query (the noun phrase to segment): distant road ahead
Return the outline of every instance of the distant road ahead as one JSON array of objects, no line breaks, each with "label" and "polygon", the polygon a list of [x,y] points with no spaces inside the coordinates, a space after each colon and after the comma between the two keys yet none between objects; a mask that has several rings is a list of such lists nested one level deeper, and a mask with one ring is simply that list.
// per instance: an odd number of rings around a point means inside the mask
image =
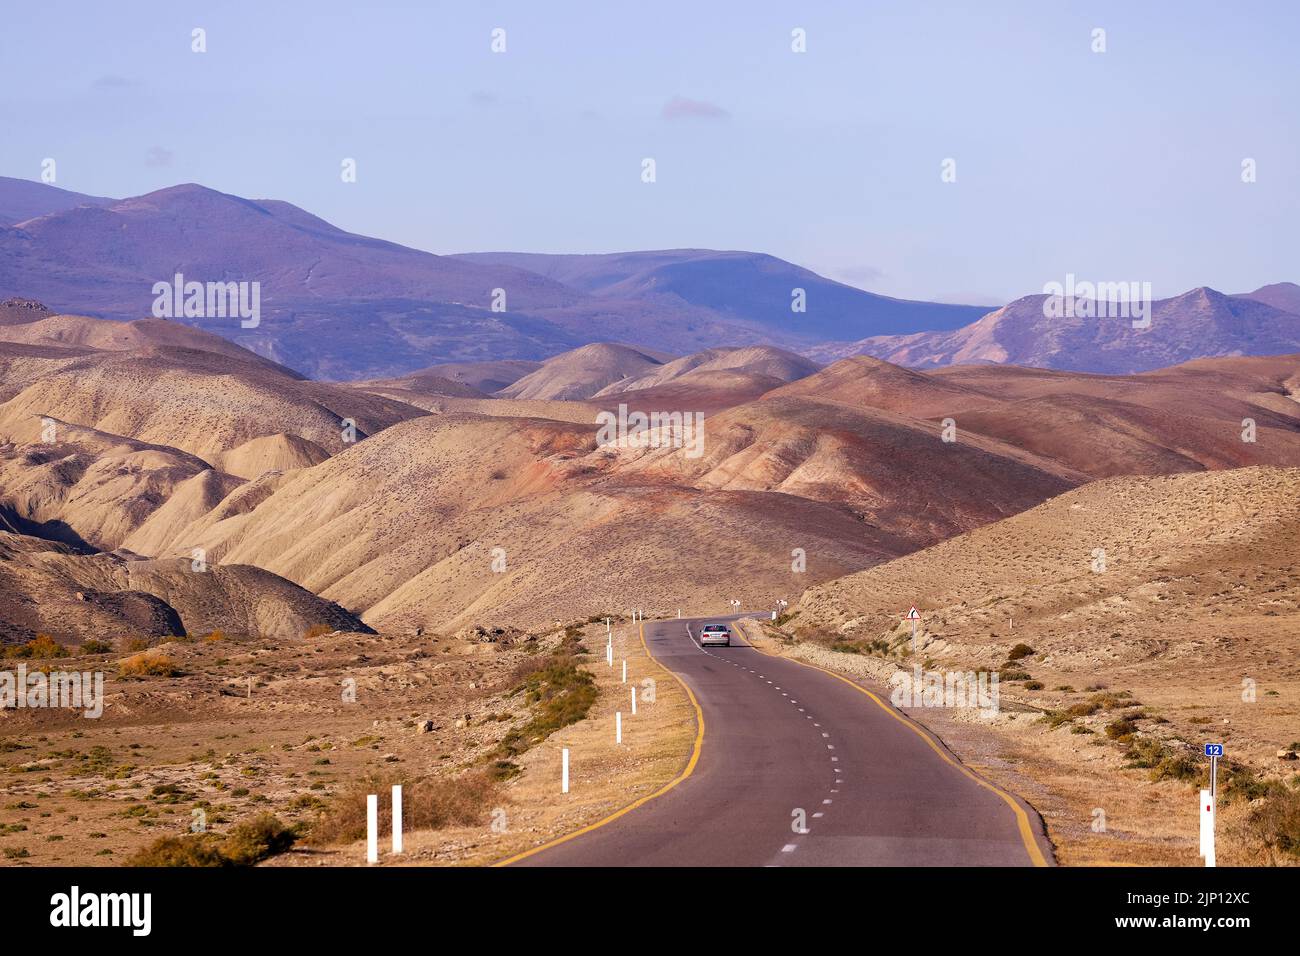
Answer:
[{"label": "distant road ahead", "polygon": [[[687,683],[705,717],[701,755],[692,772],[671,790],[617,819],[517,860],[517,865],[542,866],[909,866],[1042,865],[1052,859],[1037,815],[1022,803],[976,778],[939,744],[846,680],[795,661],[769,656],[733,637],[733,647],[700,649],[695,640],[703,624],[724,618],[645,622],[643,634],[652,655]],[[794,833],[795,810],[804,810],[807,833]]]}]

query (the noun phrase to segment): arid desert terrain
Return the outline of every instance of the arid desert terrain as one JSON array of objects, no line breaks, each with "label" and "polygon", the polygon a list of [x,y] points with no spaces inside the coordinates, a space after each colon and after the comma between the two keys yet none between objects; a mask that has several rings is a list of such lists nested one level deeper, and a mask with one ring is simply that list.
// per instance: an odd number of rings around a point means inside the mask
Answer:
[{"label": "arid desert terrain", "polygon": [[[56,313],[31,299],[0,305],[0,632],[9,666],[104,673],[103,716],[17,707],[0,712],[0,843],[7,863],[361,862],[365,790],[401,781],[419,804],[405,862],[490,863],[590,822],[670,782],[691,755],[693,714],[682,688],[644,653],[632,612],[656,619],[757,612],[744,629],[760,650],[803,657],[885,687],[894,671],[915,666],[904,611],[919,608],[919,655],[925,667],[999,671],[1004,708],[993,720],[948,712],[914,712],[971,765],[1036,806],[1061,863],[1196,864],[1194,818],[1180,812],[1205,772],[1195,748],[1210,735],[1228,744],[1223,862],[1294,863],[1300,578],[1300,355],[1209,358],[1130,375],[982,364],[916,370],[860,354],[824,365],[776,346],[713,347],[685,356],[611,343],[592,343],[543,361],[456,362],[383,379],[317,382],[213,334],[166,320],[115,321]],[[656,438],[598,442],[596,421],[620,408],[698,410],[705,425],[700,448]],[[605,660],[606,640],[659,694],[641,704],[635,752],[612,747],[608,723],[630,688]],[[558,799],[557,748],[570,740],[590,755],[582,798]]]}]

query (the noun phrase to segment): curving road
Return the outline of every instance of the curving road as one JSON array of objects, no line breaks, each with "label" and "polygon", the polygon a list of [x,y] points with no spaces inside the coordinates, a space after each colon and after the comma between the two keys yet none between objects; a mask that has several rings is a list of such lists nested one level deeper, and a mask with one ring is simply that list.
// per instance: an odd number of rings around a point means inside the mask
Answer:
[{"label": "curving road", "polygon": [[[702,648],[694,641],[702,625],[721,618],[645,622],[642,632],[651,654],[689,686],[703,715],[704,731],[698,762],[676,786],[647,803],[574,838],[553,843],[516,860],[518,866],[910,866],[1043,865],[1052,859],[1038,816],[1022,802],[987,784],[961,765],[934,738],[847,679],[790,659],[767,656],[733,634],[733,646]],[[806,832],[794,832],[800,809]]]}]

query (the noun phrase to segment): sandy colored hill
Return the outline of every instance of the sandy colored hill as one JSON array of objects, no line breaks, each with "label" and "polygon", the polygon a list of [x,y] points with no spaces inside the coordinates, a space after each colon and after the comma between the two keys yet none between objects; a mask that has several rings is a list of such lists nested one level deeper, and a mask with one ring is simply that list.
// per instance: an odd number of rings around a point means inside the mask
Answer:
[{"label": "sandy colored hill", "polygon": [[[596,447],[595,403],[430,397],[430,415],[393,426],[326,461],[240,487],[205,515],[186,510],[189,524],[162,514],[127,541],[153,554],[184,555],[203,546],[214,561],[260,565],[359,612],[374,626],[454,627],[493,614],[518,624],[576,615],[612,586],[627,599],[696,609],[732,589],[764,605],[813,581],[914,550],[1036,505],[1089,479],[1083,468],[1177,471],[1221,466],[1202,427],[1210,410],[1230,418],[1289,369],[1288,360],[1229,360],[1212,381],[1227,393],[1202,401],[1190,424],[1158,409],[1120,401],[1127,418],[1106,421],[1107,400],[1076,390],[1107,383],[1029,370],[994,370],[1011,383],[964,384],[956,374],[928,376],[869,359],[854,359],[708,417],[701,456],[681,447]],[[973,410],[959,413],[960,441],[943,442],[936,410],[959,401]],[[1122,381],[1175,406],[1188,395],[1185,386]],[[1262,441],[1272,455],[1296,455],[1276,414]],[[721,567],[712,561],[710,541],[725,536],[732,553]],[[807,553],[807,577],[790,573],[790,554],[798,546]],[[508,571],[493,573],[493,548],[503,548]],[[1127,443],[1115,437],[1145,421],[1148,429]],[[1038,427],[1016,431],[1025,419]]]},{"label": "sandy colored hill", "polygon": [[[399,421],[424,413],[413,406],[345,387],[303,381],[278,368],[238,362],[216,353],[168,346],[128,351],[101,351],[86,355],[29,384],[0,407],[0,439],[26,428],[31,420],[47,417],[150,443],[171,446],[209,461],[265,436],[293,435],[331,453],[344,448],[344,419],[355,420],[358,439]],[[251,472],[240,477],[255,477],[256,470],[280,463],[283,449],[260,449],[272,453],[259,456],[255,447],[229,459]]]},{"label": "sandy colored hill", "polygon": [[[172,538],[173,551],[202,546],[216,559],[264,566],[365,614],[376,627],[410,619],[434,628],[493,613],[524,621],[569,614],[614,584],[630,598],[699,607],[726,588],[768,603],[804,582],[790,570],[792,549],[805,548],[810,576],[820,578],[860,561],[860,567],[1033,505],[1080,480],[1067,469],[978,436],[955,446],[943,442],[932,424],[884,412],[791,398],[744,404],[707,420],[704,456],[695,459],[683,448],[598,447],[590,408],[575,421],[466,414],[466,405],[575,407],[576,403],[463,402],[447,398],[448,409],[382,432],[347,453],[284,479],[271,494],[223,518],[220,509]],[[732,553],[724,565],[714,562],[709,541],[725,536]],[[492,574],[492,548],[504,547],[509,572]]]},{"label": "sandy colored hill", "polygon": [[972,390],[933,375],[919,372],[866,355],[842,359],[823,369],[775,390],[770,397],[797,396],[858,406],[865,406],[925,419],[947,417],[957,410],[983,404],[995,398],[992,393]]},{"label": "sandy colored hill", "polygon": [[[203,547],[213,563],[261,566],[362,614],[374,626],[458,627],[487,618],[522,624],[581,616],[583,610],[633,601],[667,610],[719,610],[723,592],[761,607],[819,581],[858,570],[1022,511],[1099,475],[1300,462],[1296,357],[1215,360],[1139,376],[1098,376],[989,366],[922,373],[859,356],[787,384],[737,369],[692,369],[659,385],[584,401],[424,395],[399,403],[351,386],[318,384],[209,352],[154,346],[144,350],[78,352],[74,358],[13,352],[57,347],[9,344],[14,369],[34,379],[0,408],[0,437],[6,438],[0,485],[15,530],[108,550],[123,547],[141,555],[183,557]],[[596,413],[603,404],[632,400],[648,407],[707,411],[704,447],[596,447]],[[661,368],[661,356],[602,346],[558,358],[516,384],[524,394],[568,387],[624,361]],[[358,444],[343,443],[338,425],[345,416],[358,417]],[[1257,419],[1258,442],[1241,443],[1241,418]],[[957,419],[958,441],[942,440],[945,417]],[[806,553],[807,572],[790,570],[796,548]],[[56,443],[43,440],[44,418],[55,418]],[[720,538],[731,548],[722,565],[712,558]],[[494,548],[503,548],[506,571],[493,572]]]},{"label": "sandy colored hill", "polygon": [[80,555],[65,546],[35,538],[0,532],[0,633],[7,641],[26,641],[43,632],[64,643],[79,644],[87,640],[208,633],[212,631],[280,638],[300,637],[312,627],[323,626],[333,630],[366,630],[363,624],[342,609],[269,572],[254,567],[213,567],[197,573],[189,559],[159,561],[135,560],[115,554]]},{"label": "sandy colored hill", "polygon": [[[1294,764],[1277,758],[1297,740],[1295,706],[1300,678],[1300,469],[1254,467],[1169,477],[1113,478],[1093,482],[1018,515],[846,578],[812,587],[801,597],[790,625],[802,636],[866,654],[830,654],[883,668],[910,667],[903,613],[913,604],[921,610],[921,653],[928,668],[943,670],[1004,669],[1002,716],[964,731],[951,712],[913,711],[967,746],[996,776],[1037,797],[1066,862],[1125,861],[1197,865],[1193,787],[1204,784],[1203,742],[1223,742],[1230,757],[1264,781],[1284,782],[1294,774]],[[1224,808],[1222,863],[1266,863],[1251,813],[1262,804],[1238,800]],[[1022,642],[1032,651],[1007,669],[1008,651]],[[1097,807],[1105,809],[1109,827],[1100,833],[1090,827]],[[1157,759],[1135,758],[1127,748],[1134,739]]]},{"label": "sandy colored hill", "polygon": [[821,368],[817,363],[791,352],[769,346],[747,346],[743,347],[709,349],[669,361],[640,377],[621,380],[606,387],[597,393],[597,397],[604,397],[622,392],[652,388],[664,385],[687,376],[704,379],[710,373],[723,372],[744,373],[767,379],[789,382],[811,374]]},{"label": "sandy colored hill", "polygon": [[441,396],[467,398],[487,398],[488,394],[464,383],[450,378],[432,374],[422,374],[391,380],[376,380],[368,382],[350,383],[360,390],[414,404],[433,396]]},{"label": "sandy colored hill", "polygon": [[976,437],[953,444],[943,442],[936,425],[872,409],[788,397],[761,400],[720,413],[706,421],[703,455],[692,459],[689,449],[630,450],[623,470],[703,488],[776,492],[853,507],[865,522],[920,545],[1026,508],[1071,487],[1079,477],[1049,461],[1038,461],[998,442]]},{"label": "sandy colored hill", "polygon": [[217,469],[241,477],[256,477],[268,471],[285,471],[314,465],[328,458],[329,454],[319,445],[296,435],[280,433],[260,436],[230,450],[214,456],[213,463]]},{"label": "sandy colored hill", "polygon": [[146,538],[171,522],[189,523],[211,509],[240,484],[240,479],[213,471],[204,461],[173,448],[149,444],[61,422],[53,423],[53,441],[44,441],[42,420],[27,417],[11,437],[18,439],[0,445],[0,505],[22,516],[33,530],[50,539],[106,550],[139,543],[132,536],[146,525],[154,526]]},{"label": "sandy colored hill", "polygon": [[450,381],[466,387],[479,395],[487,395],[500,391],[524,376],[540,368],[542,362],[521,360],[501,360],[495,361],[444,363],[435,365],[394,378],[351,383],[359,387],[383,387],[409,389],[417,392],[430,385],[437,390],[435,394],[447,394],[445,382]]},{"label": "sandy colored hill", "polygon": [[100,319],[85,316],[46,314],[29,322],[0,324],[0,341],[33,345],[78,346],[94,350],[129,351],[161,347],[169,347],[215,353],[231,360],[249,363],[291,378],[302,379],[301,375],[214,334],[176,322],[150,318],[126,322]]},{"label": "sandy colored hill", "polygon": [[[1300,463],[1300,404],[1293,397],[1300,381],[1300,355],[1209,359],[1133,376],[1099,375],[1011,366],[957,366],[920,373],[863,355],[842,360],[813,375],[770,392],[765,401],[795,395],[822,402],[877,408],[938,423],[952,418],[959,442],[974,433],[1028,451],[1081,475],[1155,474],[1262,464],[1290,465]],[[1255,442],[1242,441],[1245,419],[1255,422]]]},{"label": "sandy colored hill", "polygon": [[563,353],[545,361],[540,368],[524,376],[499,392],[502,397],[524,399],[554,399],[577,400],[589,398],[608,386],[625,379],[635,379],[662,365],[667,357],[660,353],[612,343],[596,343]]},{"label": "sandy colored hill", "polygon": [[[1035,634],[1044,651],[1055,637],[1073,645],[1057,657],[1086,665],[1115,660],[1117,649],[1133,661],[1149,657],[1135,637],[1170,629],[1188,632],[1191,613],[1223,618],[1215,627],[1228,627],[1228,618],[1294,609],[1300,592],[1294,564],[1300,557],[1294,544],[1300,529],[1300,469],[1250,468],[1170,477],[1121,477],[1092,482],[1019,514],[853,576],[811,588],[800,603],[802,626],[828,627],[847,633],[879,626],[892,629],[899,608],[915,603],[946,639],[983,641],[979,630],[1010,614]],[[1106,550],[1106,572],[1093,572],[1093,550]],[[1238,587],[1240,568],[1252,564],[1261,566]],[[1124,636],[1099,633],[1109,627],[1122,628]]]},{"label": "sandy colored hill", "polygon": [[588,404],[618,415],[619,405],[627,405],[627,411],[700,413],[706,416],[753,401],[784,384],[784,380],[771,376],[736,370],[689,371],[662,384],[625,391],[612,392],[607,390],[600,395],[587,400]]},{"label": "sandy colored hill", "polygon": [[[435,415],[398,425],[311,469],[292,473],[250,508],[219,509],[171,541],[176,552],[203,546],[215,562],[256,563],[354,609],[362,609],[373,625],[449,628],[484,619],[530,622],[634,602],[657,607],[722,606],[724,592],[757,600],[796,588],[800,578],[791,572],[791,549],[806,548],[810,573],[820,577],[906,550],[910,544],[868,524],[843,504],[805,500],[788,495],[685,487],[619,472],[619,454],[611,449],[594,450],[594,427],[547,420]],[[720,540],[731,550],[727,563],[715,560]],[[505,557],[505,572],[492,571],[495,557]]]},{"label": "sandy colored hill", "polygon": [[96,350],[85,348],[0,342],[0,403],[7,401],[16,395],[29,385],[76,363],[87,356],[96,354]]}]

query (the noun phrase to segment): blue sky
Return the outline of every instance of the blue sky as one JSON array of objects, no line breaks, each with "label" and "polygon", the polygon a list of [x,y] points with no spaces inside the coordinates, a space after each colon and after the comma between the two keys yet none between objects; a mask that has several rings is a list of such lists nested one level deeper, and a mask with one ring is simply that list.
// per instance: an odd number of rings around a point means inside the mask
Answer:
[{"label": "blue sky", "polygon": [[[44,157],[56,158],[60,187],[122,197],[189,180],[248,197],[286,199],[345,228],[437,252],[496,250],[596,252],[691,246],[766,251],[876,292],[916,298],[998,303],[1072,274],[1086,279],[1151,281],[1158,296],[1206,284],[1232,293],[1299,276],[1296,229],[1300,208],[1300,72],[1295,51],[1300,5],[1284,1],[1237,5],[1202,2],[691,2],[200,3],[119,1],[10,4],[0,40],[0,174],[36,180]],[[208,52],[191,53],[191,28],[206,28]],[[658,182],[640,182],[642,158],[656,159]],[[789,50],[794,27],[807,30],[807,54]],[[344,157],[357,159],[357,183],[339,179]],[[507,53],[491,53],[491,30],[505,28]],[[1241,162],[1257,162],[1258,182],[1241,183]],[[956,159],[957,182],[941,182],[941,162]],[[1106,53],[1090,51],[1096,27],[1106,29]]]}]

